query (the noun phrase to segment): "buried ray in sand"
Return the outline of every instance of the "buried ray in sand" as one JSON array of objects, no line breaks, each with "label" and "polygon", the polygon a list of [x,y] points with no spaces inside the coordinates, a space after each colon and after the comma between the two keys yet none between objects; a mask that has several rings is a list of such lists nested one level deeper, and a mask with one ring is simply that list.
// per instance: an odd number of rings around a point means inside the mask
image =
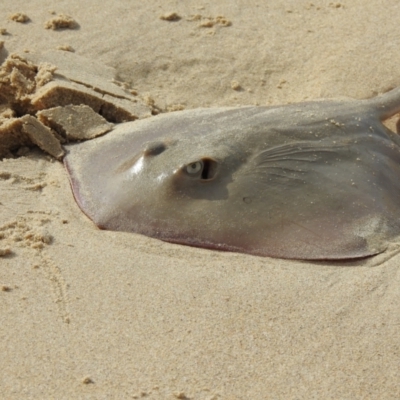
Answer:
[{"label": "buried ray in sand", "polygon": [[65,163],[69,173],[75,197],[80,207],[100,228],[135,232],[168,241],[195,246],[248,253],[257,255],[299,259],[346,259],[370,256],[385,251],[388,241],[400,234],[400,138],[381,122],[400,111],[400,88],[383,95],[367,100],[331,101],[316,101],[285,106],[202,109],[171,113],[144,120],[122,124],[105,136],[84,143],[68,145]]}]

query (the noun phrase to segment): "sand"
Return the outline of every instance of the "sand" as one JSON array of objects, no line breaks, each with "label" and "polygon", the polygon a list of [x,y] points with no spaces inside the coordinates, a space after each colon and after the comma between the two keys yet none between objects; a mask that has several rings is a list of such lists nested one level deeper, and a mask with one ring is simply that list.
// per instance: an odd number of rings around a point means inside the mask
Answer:
[{"label": "sand", "polygon": [[[134,234],[100,231],[84,216],[74,201],[63,165],[47,153],[22,147],[17,158],[4,158],[0,165],[0,390],[3,399],[130,399],[400,399],[400,272],[400,243],[392,243],[384,254],[358,262],[332,263],[289,261],[177,246]],[[321,97],[368,97],[400,85],[400,29],[397,17],[400,7],[397,0],[356,0],[344,2],[254,1],[185,2],[165,1],[49,1],[32,2],[4,0],[0,10],[1,63],[13,52],[38,52],[63,48],[116,71],[115,79],[161,110],[215,106],[286,103]]]}]

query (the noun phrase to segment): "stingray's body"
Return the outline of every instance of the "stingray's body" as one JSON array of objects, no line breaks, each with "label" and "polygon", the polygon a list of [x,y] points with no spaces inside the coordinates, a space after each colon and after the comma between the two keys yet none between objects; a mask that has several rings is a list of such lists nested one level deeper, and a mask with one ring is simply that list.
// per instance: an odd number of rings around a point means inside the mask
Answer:
[{"label": "stingray's body", "polygon": [[65,162],[70,175],[75,198],[82,209],[98,226],[104,229],[135,232],[175,243],[268,256],[302,259],[344,259],[370,256],[385,250],[388,241],[400,234],[400,138],[382,124],[382,120],[400,111],[400,88],[386,94],[369,100],[333,101],[316,101],[285,106],[200,109],[170,113],[144,120],[119,125],[114,131],[101,138],[69,146]]}]

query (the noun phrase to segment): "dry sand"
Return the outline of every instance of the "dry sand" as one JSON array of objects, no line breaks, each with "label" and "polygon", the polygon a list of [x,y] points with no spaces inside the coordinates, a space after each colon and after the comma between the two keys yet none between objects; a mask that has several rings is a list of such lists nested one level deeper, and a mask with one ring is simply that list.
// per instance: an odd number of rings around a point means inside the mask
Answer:
[{"label": "dry sand", "polygon": [[[169,244],[138,235],[98,230],[83,214],[74,201],[63,165],[38,150],[16,159],[4,159],[0,164],[0,376],[0,398],[9,399],[288,399],[400,399],[400,243],[393,243],[385,254],[353,263],[316,263],[288,261],[204,250]],[[0,6],[1,62],[12,52],[65,49],[117,70],[117,78],[144,95],[151,96],[160,109],[207,106],[286,103],[319,97],[367,97],[400,84],[400,27],[398,23],[400,4],[397,0],[349,0],[345,2],[315,1],[193,1],[43,1],[4,0]]]}]

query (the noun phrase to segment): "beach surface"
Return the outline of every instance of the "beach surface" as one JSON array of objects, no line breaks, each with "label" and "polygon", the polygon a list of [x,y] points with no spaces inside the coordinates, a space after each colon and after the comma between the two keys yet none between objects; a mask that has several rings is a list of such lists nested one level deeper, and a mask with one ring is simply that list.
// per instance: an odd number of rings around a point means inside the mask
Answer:
[{"label": "beach surface", "polygon": [[[284,260],[193,248],[167,243],[135,234],[99,230],[80,210],[74,199],[63,163],[38,149],[25,150],[17,157],[0,160],[0,392],[3,399],[189,399],[193,400],[290,399],[400,399],[400,242],[388,244],[387,251],[372,258],[350,262],[313,262]],[[13,53],[27,55],[51,50],[85,58],[100,68],[111,67],[115,81],[139,96],[143,103],[162,112],[200,107],[284,104],[319,98],[368,98],[400,85],[400,49],[399,1],[391,0],[313,1],[176,1],[80,0],[29,2],[4,0],[0,8],[0,63]]]}]

